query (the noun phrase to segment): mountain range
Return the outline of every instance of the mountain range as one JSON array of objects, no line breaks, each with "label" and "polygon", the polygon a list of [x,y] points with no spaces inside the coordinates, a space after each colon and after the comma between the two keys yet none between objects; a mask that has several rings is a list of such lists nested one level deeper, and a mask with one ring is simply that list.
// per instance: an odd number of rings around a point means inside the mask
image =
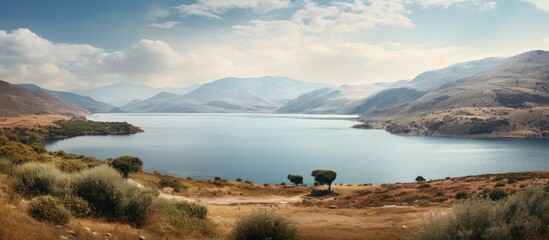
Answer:
[{"label": "mountain range", "polygon": [[[94,89],[78,91],[74,93],[54,91],[27,84],[19,87],[3,82],[0,96],[6,104],[2,104],[1,115],[6,116],[36,113],[55,113],[79,115],[87,112],[128,112],[142,113],[173,112],[206,112],[295,113],[318,114],[357,114],[363,123],[359,127],[385,129],[393,133],[415,135],[438,135],[488,137],[549,137],[549,52],[537,50],[506,58],[491,58],[455,64],[442,69],[421,73],[413,79],[390,83],[332,86],[326,84],[300,81],[285,77],[226,78],[184,89],[158,88],[126,83],[120,83]],[[116,108],[104,102],[125,104]]]},{"label": "mountain range", "polygon": [[72,92],[84,96],[88,96],[96,100],[104,102],[114,106],[119,107],[129,103],[135,100],[143,100],[154,96],[162,92],[166,92],[183,95],[197,88],[199,86],[194,85],[184,88],[156,88],[145,85],[134,84],[126,82],[117,83],[97,88],[85,90],[73,90]]},{"label": "mountain range", "polygon": [[256,78],[226,78],[203,84],[194,90],[184,95],[178,95],[165,92],[160,93],[153,97],[142,101],[134,101],[120,108],[126,112],[233,112],[255,112],[272,113],[303,93],[330,86],[325,84],[300,81],[284,77],[273,77],[267,76]]},{"label": "mountain range", "polygon": [[78,94],[67,92],[56,91],[45,89],[33,84],[19,84],[18,86],[22,87],[29,90],[36,92],[41,92],[55,96],[61,100],[65,102],[69,103],[87,110],[92,113],[102,113],[111,111],[114,107],[111,105],[103,102],[97,101],[90,97],[78,95]]},{"label": "mountain range", "polygon": [[13,84],[0,80],[0,116],[5,117],[14,117],[24,115],[31,115],[54,114],[76,117],[81,117],[86,116],[89,112],[72,104],[64,102],[56,97],[44,92],[35,92]]},{"label": "mountain range", "polygon": [[491,63],[466,74],[446,73],[443,79],[444,84],[440,84],[440,75],[434,73],[434,77],[422,79],[422,83],[416,82],[412,84],[413,80],[401,87],[382,90],[376,94],[367,98],[353,111],[362,114],[361,119],[371,125],[381,124],[383,128],[395,133],[425,135],[478,136],[476,137],[491,136],[512,137],[516,136],[529,137],[549,137],[549,52],[539,50],[524,53],[505,59],[488,59]]}]

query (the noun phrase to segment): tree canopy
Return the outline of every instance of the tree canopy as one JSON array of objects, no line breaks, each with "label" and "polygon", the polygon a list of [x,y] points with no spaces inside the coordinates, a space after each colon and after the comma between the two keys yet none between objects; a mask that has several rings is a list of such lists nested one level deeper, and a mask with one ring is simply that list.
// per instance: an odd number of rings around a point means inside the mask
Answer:
[{"label": "tree canopy", "polygon": [[134,172],[139,172],[143,171],[143,163],[139,158],[130,156],[123,156],[113,160],[110,164],[113,168],[120,172],[126,178],[127,178],[129,173]]},{"label": "tree canopy", "polygon": [[311,175],[312,176],[314,177],[315,182],[317,182],[320,184],[326,184],[329,186],[328,191],[330,191],[332,182],[336,179],[337,174],[335,171],[329,170],[325,170],[317,169],[319,170],[314,170]]},{"label": "tree canopy", "polygon": [[299,175],[295,175],[289,174],[287,178],[288,178],[289,181],[293,183],[297,186],[300,184],[303,184],[303,176]]}]

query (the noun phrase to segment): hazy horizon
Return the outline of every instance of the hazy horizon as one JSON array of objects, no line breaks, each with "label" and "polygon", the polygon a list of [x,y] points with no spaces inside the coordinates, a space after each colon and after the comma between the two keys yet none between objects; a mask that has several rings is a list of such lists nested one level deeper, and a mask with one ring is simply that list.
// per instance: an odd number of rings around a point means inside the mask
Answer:
[{"label": "hazy horizon", "polygon": [[203,0],[167,1],[81,2],[65,1],[30,1],[20,2],[0,0],[0,79],[15,83],[33,83],[45,88],[59,90],[89,89],[120,82],[127,82],[155,87],[182,87],[209,82],[230,76],[239,77],[282,76],[304,81],[337,85],[348,84],[353,85],[410,79],[422,72],[441,68],[455,63],[491,57],[505,57],[536,49],[549,49],[549,25],[544,24],[549,16],[549,4],[542,0],[500,1],[464,0],[314,1],[302,0],[222,1]]}]

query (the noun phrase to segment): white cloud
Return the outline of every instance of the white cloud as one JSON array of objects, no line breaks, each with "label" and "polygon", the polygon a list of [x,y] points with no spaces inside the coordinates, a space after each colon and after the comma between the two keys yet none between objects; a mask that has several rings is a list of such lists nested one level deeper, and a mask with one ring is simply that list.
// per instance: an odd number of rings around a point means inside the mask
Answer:
[{"label": "white cloud", "polygon": [[150,27],[151,27],[163,29],[169,29],[174,27],[180,23],[179,21],[166,21],[168,22],[158,23],[151,23],[147,25]]},{"label": "white cloud", "polygon": [[476,4],[480,6],[479,10],[483,11],[487,11],[495,9],[497,6],[497,2],[495,1],[486,1],[488,2],[483,2]]},{"label": "white cloud", "polygon": [[452,5],[470,1],[472,0],[415,0],[415,2],[425,7],[436,6],[448,7]]},{"label": "white cloud", "polygon": [[129,49],[124,51],[120,51],[109,53],[105,53],[99,54],[97,58],[90,62],[90,66],[92,66],[95,71],[102,73],[108,73],[121,74],[129,76],[150,74],[165,71],[175,66],[179,63],[180,55],[168,44],[166,42],[143,39]]},{"label": "white cloud", "polygon": [[278,9],[286,8],[292,5],[290,0],[222,0],[224,1],[216,0],[199,0],[194,4],[185,5],[185,4],[175,7],[181,14],[188,15],[195,15],[213,18],[218,19],[222,19],[221,14],[229,10],[234,9],[250,9],[255,12],[260,13],[264,13],[272,11]]},{"label": "white cloud", "polygon": [[160,8],[153,8],[146,13],[145,16],[146,19],[152,21],[157,20],[157,19],[166,17],[170,15],[170,11]]},{"label": "white cloud", "polygon": [[77,44],[53,43],[35,34],[29,30],[23,28],[7,32],[0,29],[0,78],[15,83],[26,83],[31,82],[40,84],[45,87],[65,88],[71,86],[85,85],[85,82],[71,71],[68,66],[76,64],[80,61],[93,58],[96,54],[100,53],[104,50],[85,44]]},{"label": "white cloud", "polygon": [[362,29],[368,29],[380,26],[396,26],[411,27],[413,25],[408,17],[409,12],[402,1],[373,0],[366,4],[362,1],[346,2],[334,2],[333,5],[319,5],[313,2],[307,2],[302,9],[298,10],[293,16],[291,20],[313,32],[324,32],[328,31],[339,32],[350,32]]},{"label": "white cloud", "polygon": [[528,2],[535,5],[538,8],[543,11],[549,12],[549,0],[523,0],[524,2]]},{"label": "white cloud", "polygon": [[[48,88],[57,89],[71,89],[94,86],[120,81],[129,81],[158,86],[186,86],[193,83],[202,83],[229,76],[246,77],[269,75],[281,75],[303,80],[325,82],[336,84],[347,83],[351,84],[408,79],[423,71],[439,68],[456,62],[481,58],[485,56],[465,56],[458,54],[460,47],[423,47],[411,46],[397,42],[389,42],[377,44],[346,40],[337,35],[315,33],[312,23],[287,20],[272,21],[256,20],[249,23],[235,26],[230,31],[221,31],[210,38],[199,38],[200,43],[190,44],[184,41],[179,44],[170,43],[165,41],[144,39],[126,49],[110,52],[88,45],[53,43],[36,35],[27,29],[21,29],[10,32],[0,31],[0,78],[16,83],[32,82]],[[329,23],[318,23],[334,28],[341,28],[340,19],[328,19]],[[364,26],[348,24],[356,29]]]}]

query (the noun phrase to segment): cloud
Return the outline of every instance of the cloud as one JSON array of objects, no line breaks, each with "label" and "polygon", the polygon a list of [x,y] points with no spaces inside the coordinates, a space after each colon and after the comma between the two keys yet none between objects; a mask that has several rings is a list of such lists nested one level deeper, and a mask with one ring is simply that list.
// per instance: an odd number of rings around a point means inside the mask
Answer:
[{"label": "cloud", "polygon": [[26,83],[31,82],[39,84],[45,87],[60,88],[64,88],[70,86],[78,86],[87,85],[84,81],[72,72],[68,67],[79,63],[82,60],[90,59],[104,50],[85,44],[77,44],[53,43],[33,33],[28,29],[22,28],[8,32],[0,30],[0,78],[15,83]]},{"label": "cloud", "polygon": [[255,12],[260,13],[264,13],[279,9],[290,7],[292,4],[290,0],[225,0],[221,1],[217,0],[199,0],[194,4],[185,5],[185,4],[175,7],[181,14],[186,15],[194,15],[207,17],[217,19],[222,19],[222,14],[227,11],[234,9],[249,9]]},{"label": "cloud", "polygon": [[545,43],[549,44],[549,38],[544,38],[541,40]]},{"label": "cloud", "polygon": [[168,22],[158,23],[151,23],[147,25],[150,27],[164,29],[169,29],[174,27],[180,23],[179,21],[166,21]]},{"label": "cloud", "polygon": [[549,12],[549,1],[547,0],[523,0],[524,2],[528,2],[535,5],[538,9],[543,10],[541,11]]},{"label": "cloud", "polygon": [[292,21],[313,32],[322,32],[326,31],[343,32],[350,32],[362,29],[367,29],[374,28],[378,26],[396,26],[409,27],[413,26],[410,19],[408,18],[409,12],[402,1],[373,0],[366,4],[362,1],[346,2],[335,2],[331,5],[322,6],[312,2],[307,2],[304,7],[296,12],[292,17]]},{"label": "cloud", "polygon": [[426,7],[437,6],[448,7],[452,5],[470,1],[472,0],[415,0],[415,2],[422,6]]},{"label": "cloud", "polygon": [[119,51],[99,54],[93,61],[89,62],[89,66],[95,71],[106,73],[120,74],[128,76],[144,75],[166,71],[166,70],[174,67],[179,63],[180,55],[168,44],[166,42],[143,39],[129,49],[124,51]]},{"label": "cloud", "polygon": [[169,16],[170,15],[170,11],[160,8],[154,8],[150,10],[145,14],[145,18],[150,21],[152,21]]}]

